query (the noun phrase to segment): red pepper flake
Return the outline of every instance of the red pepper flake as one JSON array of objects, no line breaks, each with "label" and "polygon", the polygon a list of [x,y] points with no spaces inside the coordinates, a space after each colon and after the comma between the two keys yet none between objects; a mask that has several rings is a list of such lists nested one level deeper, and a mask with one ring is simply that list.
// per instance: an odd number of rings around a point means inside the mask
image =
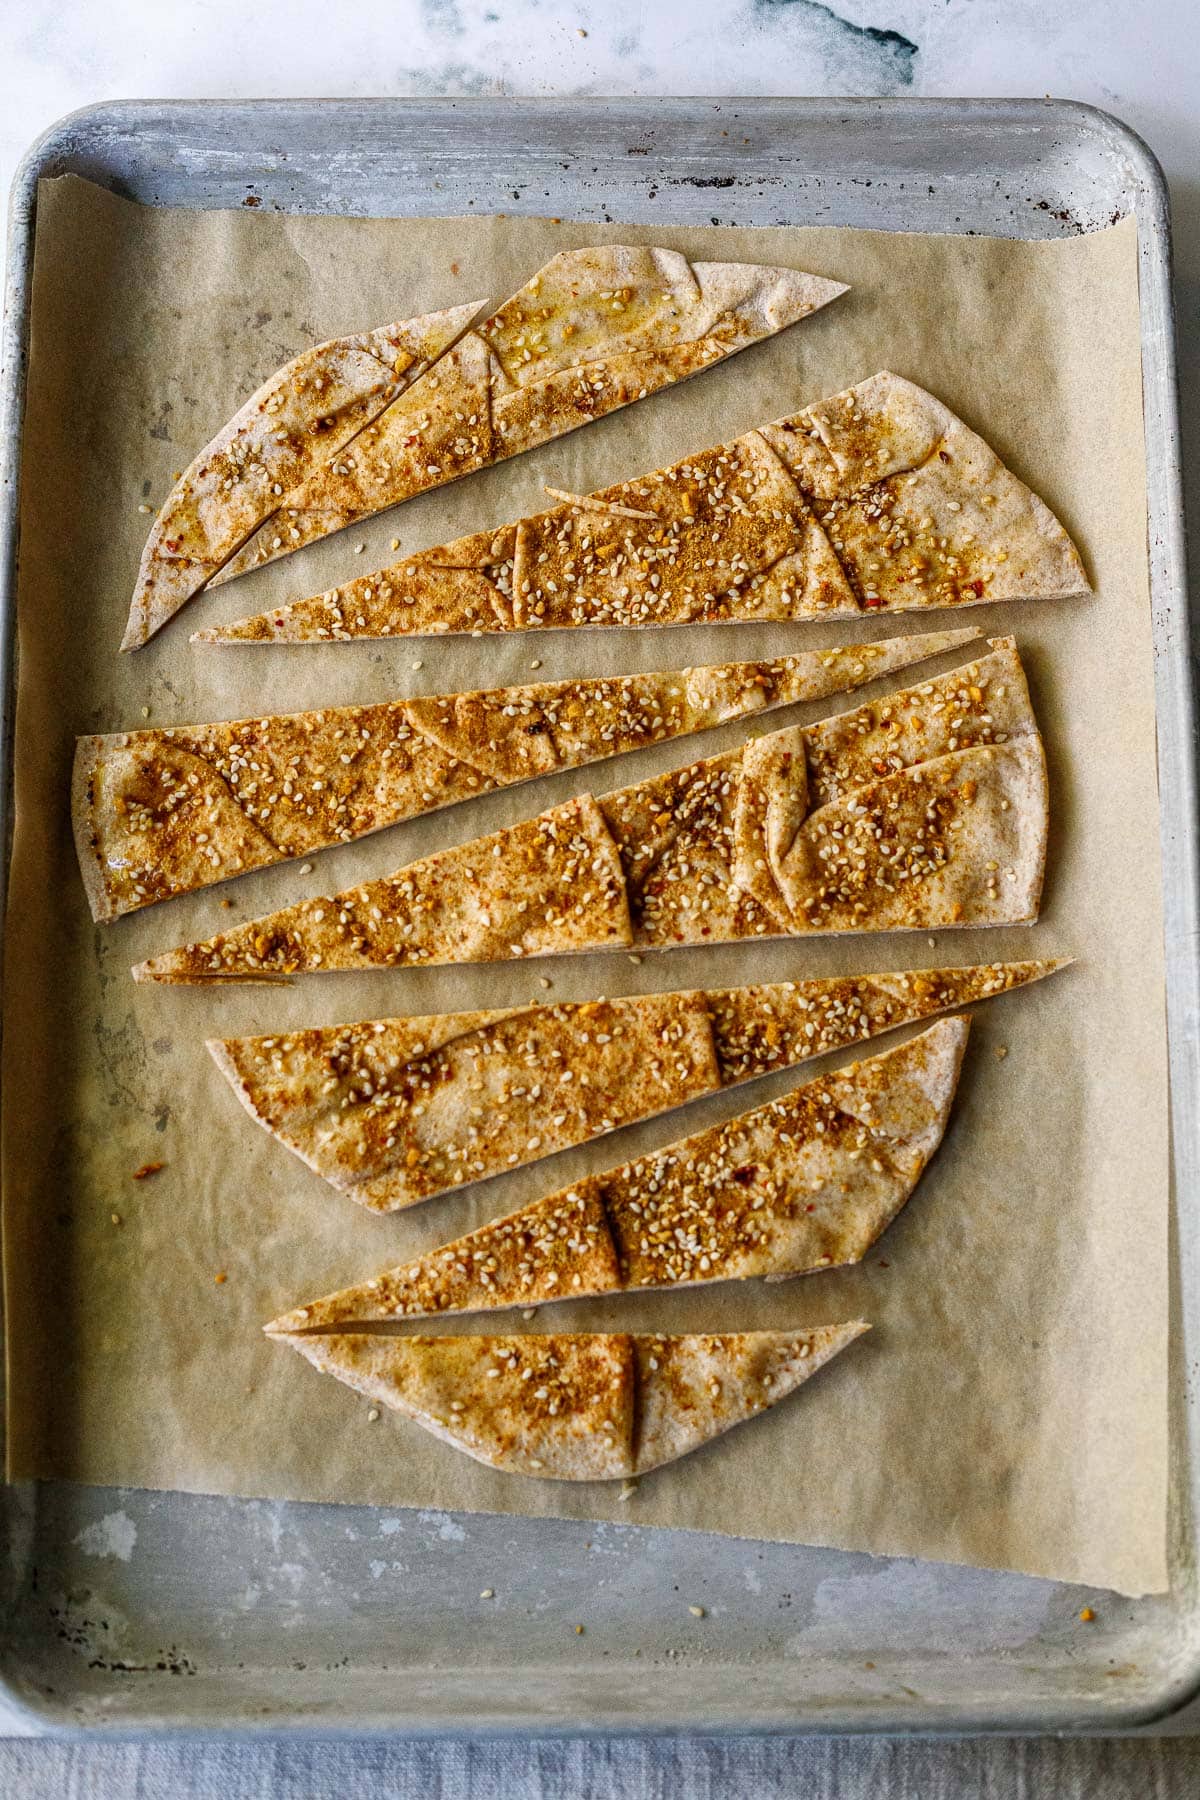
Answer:
[{"label": "red pepper flake", "polygon": [[226,1271],[220,1270],[214,1276],[214,1283],[217,1285],[223,1285],[228,1279]]},{"label": "red pepper flake", "polygon": [[139,1181],[149,1178],[162,1170],[165,1165],[162,1161],[151,1161],[145,1163],[133,1172],[132,1179]]}]

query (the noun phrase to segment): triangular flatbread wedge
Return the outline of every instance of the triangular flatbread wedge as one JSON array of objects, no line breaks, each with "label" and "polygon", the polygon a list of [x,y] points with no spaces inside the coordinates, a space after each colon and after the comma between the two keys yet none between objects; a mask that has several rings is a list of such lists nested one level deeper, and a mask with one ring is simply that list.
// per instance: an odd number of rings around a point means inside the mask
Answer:
[{"label": "triangular flatbread wedge", "polygon": [[479,1012],[387,1019],[209,1043],[210,1052],[250,1116],[331,1185],[373,1212],[394,1211],[565,1150],[722,1089],[842,1049],[860,1046],[878,1035],[1033,983],[1065,966],[1061,959],[894,972]]},{"label": "triangular flatbread wedge", "polygon": [[373,1401],[401,1413],[459,1451],[498,1470],[552,1480],[590,1481],[637,1477],[689,1453],[786,1397],[869,1327],[863,1320],[796,1331],[763,1331],[716,1335],[580,1334],[400,1338],[365,1334],[301,1335],[281,1338],[316,1367]]},{"label": "triangular flatbread wedge", "polygon": [[735,1279],[787,1277],[857,1263],[903,1208],[945,1133],[969,1030],[967,1018],[945,1019],[899,1047],[821,1077],[766,1105],[538,1200],[406,1265],[390,1268],[361,1283],[305,1303],[264,1327],[277,1334],[538,1304],[638,1289],[678,1287]]},{"label": "triangular flatbread wedge", "polygon": [[909,664],[961,647],[979,634],[969,629],[809,652],[770,661],[731,663],[638,675],[554,682],[187,726],[78,738],[72,786],[72,819],[81,870],[94,919],[106,920],[248,871],[317,851],[494,789],[707,729],[728,720],[853,689]]},{"label": "triangular flatbread wedge", "polygon": [[600,797],[580,796],[529,821],[438,854],[338,895],[308,900],[137,965],[135,979],[187,983],[278,980],[299,972],[530,958],[592,949],[658,949],[761,937],[1032,923],[1039,909],[1048,824],[1045,758],[1014,641],[996,638],[990,654],[936,679],[811,726],[785,728],[728,753]]},{"label": "triangular flatbread wedge", "polygon": [[355,638],[581,627],[673,625],[704,621],[818,620],[1088,593],[1089,583],[1072,540],[1042,501],[1007,468],[984,441],[930,393],[884,371],[848,391],[669,467],[506,526],[440,546],[332,590],[199,634],[196,641],[229,643],[338,641]]},{"label": "triangular flatbread wedge", "polygon": [[604,245],[560,252],[490,318],[462,337],[436,368],[390,405],[339,457],[294,486],[283,498],[277,524],[264,527],[223,570],[219,580],[228,580],[386,508],[535,447],[704,370],[809,315],[846,291],[844,284],[785,268],[732,262],[692,263],[677,252],[660,248]]},{"label": "triangular flatbread wedge", "polygon": [[209,582],[257,529],[273,520],[286,493],[344,448],[362,429],[430,368],[472,321],[482,303],[474,302],[315,345],[279,369],[253,394],[180,475],[154,521],[142,557],[121,650],[138,648],[160,629],[185,602]]}]

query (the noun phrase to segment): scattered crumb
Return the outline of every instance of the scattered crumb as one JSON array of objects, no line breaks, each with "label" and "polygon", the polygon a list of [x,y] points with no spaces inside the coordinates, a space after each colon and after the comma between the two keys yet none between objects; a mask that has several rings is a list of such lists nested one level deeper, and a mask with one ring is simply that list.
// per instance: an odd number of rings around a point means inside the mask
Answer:
[{"label": "scattered crumb", "polygon": [[690,1615],[698,1619],[703,1619],[706,1615],[704,1607],[697,1605],[690,1605],[688,1609]]},{"label": "scattered crumb", "polygon": [[165,1165],[162,1161],[151,1161],[145,1163],[133,1172],[132,1178],[139,1181],[150,1177],[161,1171]]},{"label": "scattered crumb", "polygon": [[1008,1048],[1004,1045],[998,1045],[995,1049],[994,1053],[997,1060],[1002,1060],[1008,1055]]},{"label": "scattered crumb", "polygon": [[231,909],[233,904],[232,900],[228,897],[222,897],[220,904],[225,909]]},{"label": "scattered crumb", "polygon": [[219,1270],[214,1276],[214,1284],[221,1285],[225,1284],[228,1278],[226,1270]]},{"label": "scattered crumb", "polygon": [[493,1598],[495,1594],[495,1590],[489,1587],[482,1590],[479,1596],[481,1600],[485,1600]]},{"label": "scattered crumb", "polygon": [[584,1635],[584,1628],[583,1624],[576,1624],[574,1628],[576,1635]]},{"label": "scattered crumb", "polygon": [[528,1322],[535,1318],[536,1314],[536,1308],[522,1309],[522,1318]]},{"label": "scattered crumb", "polygon": [[379,1408],[373,1407],[367,1411],[367,1421],[373,1423],[378,1421],[381,1415]]},{"label": "scattered crumb", "polygon": [[152,511],[148,504],[143,503],[138,506],[139,513],[144,514],[148,514]]},{"label": "scattered crumb", "polygon": [[122,1217],[119,1213],[114,1211],[111,1215],[111,1221],[114,1226],[121,1226],[123,1222]]},{"label": "scattered crumb", "polygon": [[929,947],[936,948],[936,939],[932,936],[927,939]]},{"label": "scattered crumb", "polygon": [[[451,274],[457,276],[460,272],[460,267],[457,261],[455,261],[450,263],[450,270]],[[397,547],[394,543],[393,548]]]},{"label": "scattered crumb", "polygon": [[551,979],[542,976],[539,980],[540,986],[544,989],[550,989],[552,985]]},{"label": "scattered crumb", "polygon": [[366,547],[365,542],[360,542],[353,547],[353,554],[358,555],[362,554],[365,550]]},{"label": "scattered crumb", "polygon": [[400,546],[400,540],[398,537],[394,537],[391,541],[390,546],[393,551],[398,550]]},{"label": "scattered crumb", "polygon": [[313,872],[313,864],[306,862],[300,865],[299,874],[306,875]]},{"label": "scattered crumb", "polygon": [[637,954],[630,954],[628,959],[630,963],[636,966],[640,966],[642,964],[643,960],[642,956]]},{"label": "scattered crumb", "polygon": [[420,671],[424,666],[422,660],[417,660],[412,663],[411,667],[413,671]]},{"label": "scattered crumb", "polygon": [[1084,1622],[1093,1622],[1096,1616],[1093,1608],[1089,1606],[1085,1606],[1079,1613],[1080,1620]]},{"label": "scattered crumb", "polygon": [[537,670],[542,666],[541,659],[536,658],[531,660],[529,667],[533,670]]},{"label": "scattered crumb", "polygon": [[638,1485],[636,1481],[630,1481],[624,1484],[620,1492],[619,1499],[623,1502],[627,1501],[635,1495],[638,1489]]},{"label": "scattered crumb", "polygon": [[585,39],[588,37],[588,33],[586,29],[580,26],[577,30],[577,34],[580,38]]},{"label": "scattered crumb", "polygon": [[150,708],[144,705],[141,709],[141,715],[144,719],[148,719],[150,716]]},{"label": "scattered crumb", "polygon": [[876,1667],[875,1661],[868,1660],[863,1663],[864,1670],[874,1671]]}]

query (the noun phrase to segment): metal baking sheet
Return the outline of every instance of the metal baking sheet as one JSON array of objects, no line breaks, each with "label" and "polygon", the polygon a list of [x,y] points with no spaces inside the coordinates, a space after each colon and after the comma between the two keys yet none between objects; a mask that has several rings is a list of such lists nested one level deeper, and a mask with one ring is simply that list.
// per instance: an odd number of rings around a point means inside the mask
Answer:
[{"label": "metal baking sheet", "polygon": [[[750,100],[426,100],[111,103],[66,118],[29,151],[14,186],[4,345],[4,483],[0,515],[0,673],[9,746],[21,416],[37,180],[72,171],[144,204],[388,215],[522,212],[638,222],[837,225],[1046,238],[1095,229],[1133,211],[1138,217],[1168,976],[1174,1191],[1172,1589],[1136,1602],[1016,1575],[632,1527],[261,1502],[39,1484],[5,1490],[0,1642],[0,1729],[270,1729],[431,1732],[611,1729],[960,1730],[1121,1729],[1167,1717],[1200,1689],[1200,1613],[1194,1572],[1200,1468],[1200,1419],[1192,1371],[1200,1346],[1198,926],[1195,777],[1165,183],[1146,146],[1114,118],[1064,102]],[[1077,1614],[1092,1598],[1099,1617],[1082,1633]],[[9,806],[11,763],[5,754],[0,808]],[[487,1587],[500,1597],[482,1613],[475,1596]],[[701,1633],[687,1607],[707,1608]]]}]

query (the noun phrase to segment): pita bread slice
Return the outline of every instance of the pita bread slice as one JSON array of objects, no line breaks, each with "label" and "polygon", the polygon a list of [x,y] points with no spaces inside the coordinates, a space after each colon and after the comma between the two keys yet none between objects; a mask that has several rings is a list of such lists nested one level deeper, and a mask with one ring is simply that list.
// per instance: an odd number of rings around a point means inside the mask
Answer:
[{"label": "pita bread slice", "polygon": [[625,1334],[489,1337],[390,1337],[349,1334],[285,1339],[315,1366],[373,1401],[400,1412],[444,1442],[497,1469],[551,1479],[600,1480],[631,1474],[637,1370],[633,1340]]},{"label": "pita bread slice", "polygon": [[371,1211],[393,1211],[576,1146],[707,1094],[838,1050],[862,1045],[879,1034],[1028,985],[1066,965],[1054,960],[885,973],[480,1012],[393,1019],[210,1042],[209,1051],[250,1116],[331,1185]]},{"label": "pita bread slice", "polygon": [[674,1461],[787,1396],[865,1330],[862,1320],[799,1331],[677,1336],[608,1334],[484,1337],[386,1337],[358,1334],[282,1337],[318,1369],[380,1404],[396,1410],[473,1459],[509,1473],[559,1480],[585,1481],[627,1478]]},{"label": "pita bread slice", "polygon": [[528,821],[416,862],[395,875],[331,897],[317,897],[227,932],[203,945],[190,945],[137,966],[134,979],[191,984],[282,980],[299,970],[332,970],[456,961],[487,961],[632,944],[621,862],[597,802],[586,794]]},{"label": "pita bread slice", "polygon": [[283,499],[279,529],[260,530],[219,577],[226,581],[376,512],[551,440],[696,373],[802,319],[846,291],[843,284],[789,269],[742,263],[690,263],[680,253],[662,248],[603,245],[560,253],[373,422],[342,455],[302,480]]},{"label": "pita bread slice", "polygon": [[1014,640],[993,639],[989,656],[836,719],[771,733],[736,751],[603,797],[601,805],[624,867],[636,941],[647,948],[819,931],[929,929],[1033,922],[1040,902],[1049,815],[1044,755]]},{"label": "pita bread slice", "polygon": [[927,391],[886,371],[831,399],[676,464],[500,528],[443,545],[327,592],[199,635],[206,642],[294,642],[459,632],[482,633],[543,628],[673,625],[698,621],[812,620],[1087,593],[1090,587],[1078,554],[1062,525],[976,434]]},{"label": "pita bread slice", "polygon": [[636,1336],[638,1425],[633,1473],[640,1476],[678,1459],[792,1393],[871,1326],[858,1320],[796,1332],[750,1332],[712,1336]]},{"label": "pita bread slice", "polygon": [[721,1086],[708,1011],[703,995],[669,995],[560,1008],[541,1007],[409,1021],[399,1020],[209,1045],[212,1055],[252,1115],[335,1187],[375,1211],[396,1210],[475,1179],[601,1135],[631,1116],[647,1117]]},{"label": "pita bread slice", "polygon": [[467,327],[482,303],[474,302],[315,345],[279,369],[253,394],[179,476],[154,523],[144,549],[121,649],[127,651],[146,643],[188,599],[209,582],[252,533],[275,517],[284,493],[341,450],[371,420],[426,371]]},{"label": "pita bread slice", "polygon": [[769,1104],[534,1202],[406,1265],[385,1270],[366,1282],[308,1302],[265,1326],[274,1334],[545,1303],[633,1289],[687,1286],[722,1280],[789,1276],[858,1262],[903,1208],[946,1129],[970,1024],[962,1017],[939,1022],[900,1047],[815,1080]]},{"label": "pita bread slice", "polygon": [[843,647],[776,659],[598,679],[555,682],[163,729],[78,738],[72,786],[72,815],[77,852],[94,919],[107,920],[253,869],[321,850],[487,791],[703,730],[730,719],[859,687],[895,669],[961,646],[979,634],[966,630]]},{"label": "pita bread slice", "polygon": [[[185,982],[276,979],[299,971],[504,959],[634,944],[649,949],[781,935],[1031,923],[1040,904],[1048,822],[1045,759],[1013,639],[995,639],[989,655],[915,688],[891,694],[844,721],[783,729],[730,752],[595,799],[586,798],[332,898],[308,901],[137,965],[134,979]],[[867,749],[874,749],[871,780],[862,780]],[[810,789],[809,739],[817,767]]]}]

